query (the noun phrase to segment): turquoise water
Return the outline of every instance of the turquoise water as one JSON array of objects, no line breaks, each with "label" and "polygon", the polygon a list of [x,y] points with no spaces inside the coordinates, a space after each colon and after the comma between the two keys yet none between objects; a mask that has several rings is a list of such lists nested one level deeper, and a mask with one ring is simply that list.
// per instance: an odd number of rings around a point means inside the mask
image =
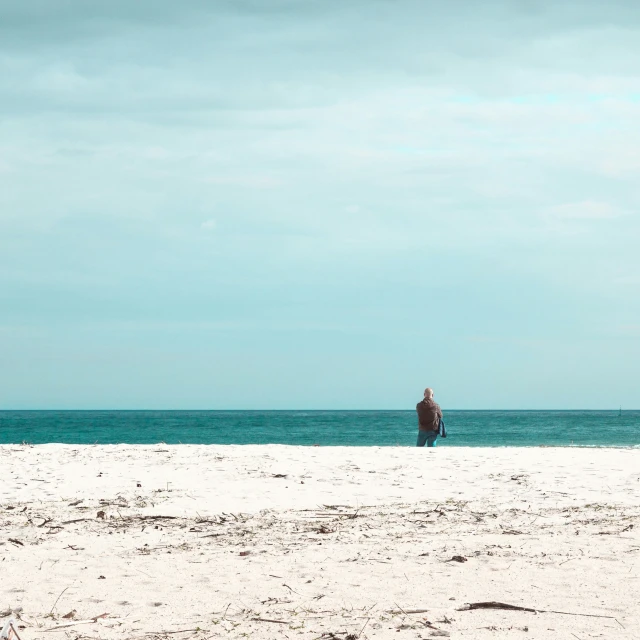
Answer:
[{"label": "turquoise water", "polygon": [[[417,427],[416,411],[0,411],[0,443],[128,444],[151,444],[162,442],[169,444],[265,444],[367,446],[415,446]],[[438,440],[438,446],[640,446],[640,411],[623,411],[621,417],[614,411],[444,411],[449,438]]]}]

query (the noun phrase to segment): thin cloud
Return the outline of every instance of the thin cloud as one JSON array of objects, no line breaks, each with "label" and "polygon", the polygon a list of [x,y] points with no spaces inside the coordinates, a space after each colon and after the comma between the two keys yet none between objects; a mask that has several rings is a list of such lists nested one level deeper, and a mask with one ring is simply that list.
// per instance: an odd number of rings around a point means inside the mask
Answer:
[{"label": "thin cloud", "polygon": [[219,185],[241,187],[263,189],[274,189],[282,186],[284,181],[276,177],[268,175],[234,175],[221,175],[209,176],[204,179],[204,182],[215,185]]},{"label": "thin cloud", "polygon": [[211,219],[204,221],[201,225],[201,229],[202,229],[206,231],[212,231],[216,230],[217,226],[217,223],[215,219]]},{"label": "thin cloud", "polygon": [[582,202],[568,203],[548,208],[548,214],[556,218],[566,220],[607,220],[619,217],[622,213],[620,209],[606,202],[587,201]]}]

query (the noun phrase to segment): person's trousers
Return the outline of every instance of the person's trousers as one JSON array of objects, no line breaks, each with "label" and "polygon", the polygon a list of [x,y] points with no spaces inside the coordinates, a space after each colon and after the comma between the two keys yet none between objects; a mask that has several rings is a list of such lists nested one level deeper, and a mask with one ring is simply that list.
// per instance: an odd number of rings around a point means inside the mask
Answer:
[{"label": "person's trousers", "polygon": [[427,447],[436,447],[436,441],[438,436],[438,432],[428,431],[424,431],[420,430],[418,433],[417,444],[418,447],[425,447],[425,443]]}]

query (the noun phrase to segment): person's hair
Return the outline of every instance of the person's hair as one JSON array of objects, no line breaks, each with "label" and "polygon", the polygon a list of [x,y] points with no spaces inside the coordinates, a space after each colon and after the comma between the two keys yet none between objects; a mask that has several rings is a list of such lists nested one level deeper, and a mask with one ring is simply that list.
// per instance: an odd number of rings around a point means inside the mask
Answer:
[{"label": "person's hair", "polygon": [[434,392],[433,394],[433,389],[429,388],[426,388],[424,392],[425,397],[428,398],[433,398]]}]

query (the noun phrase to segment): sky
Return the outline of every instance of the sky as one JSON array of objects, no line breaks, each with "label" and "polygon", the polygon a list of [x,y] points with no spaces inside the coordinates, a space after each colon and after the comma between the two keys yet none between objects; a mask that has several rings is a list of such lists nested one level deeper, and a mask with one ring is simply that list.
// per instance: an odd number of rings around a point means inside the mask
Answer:
[{"label": "sky", "polygon": [[442,407],[451,409],[640,408],[640,179],[640,4],[630,1],[387,0],[0,0],[0,408],[317,409],[411,409],[430,385]]}]

